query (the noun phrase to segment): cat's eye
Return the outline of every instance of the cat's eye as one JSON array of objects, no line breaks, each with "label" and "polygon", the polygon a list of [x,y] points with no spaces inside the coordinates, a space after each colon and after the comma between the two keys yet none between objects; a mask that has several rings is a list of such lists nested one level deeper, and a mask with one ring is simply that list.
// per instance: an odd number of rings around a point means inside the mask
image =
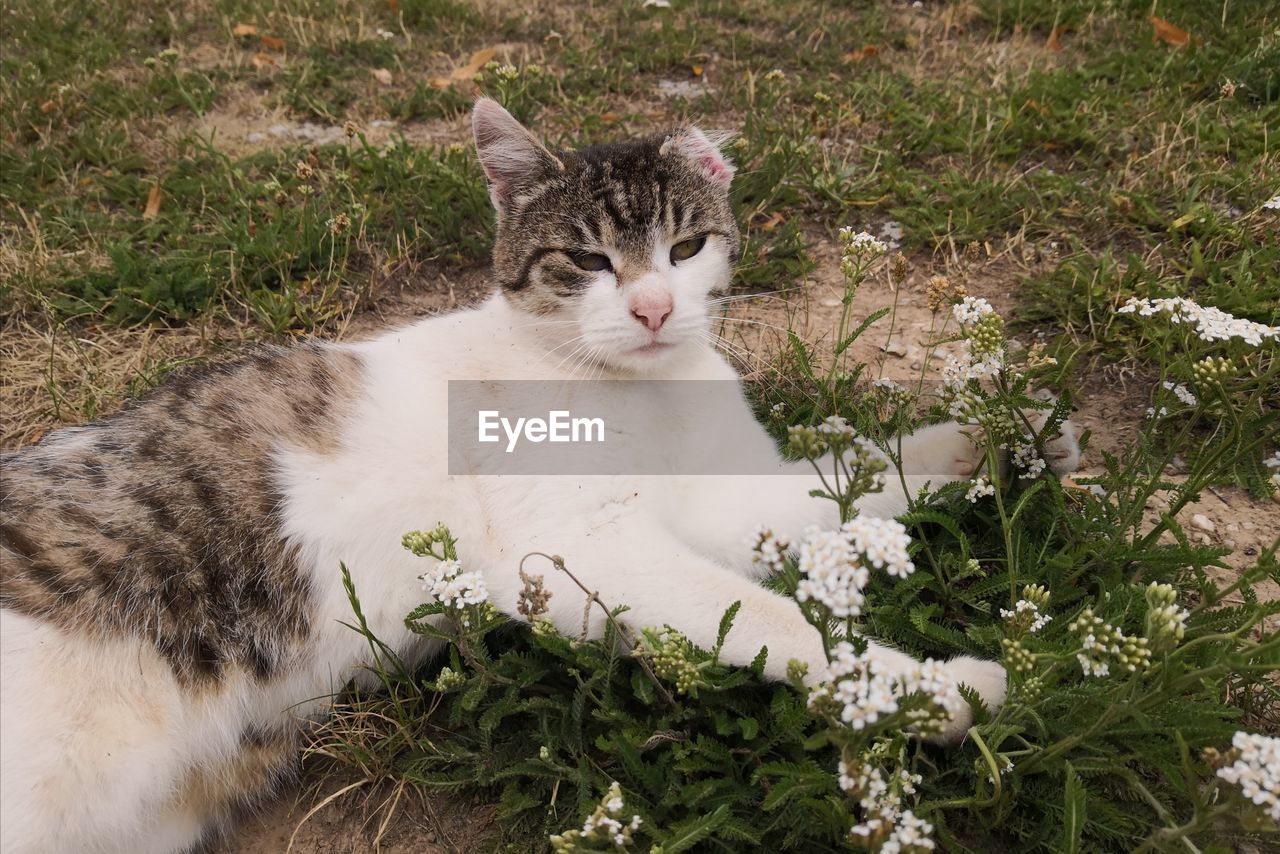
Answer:
[{"label": "cat's eye", "polygon": [[691,258],[700,252],[706,241],[706,236],[700,236],[679,242],[672,247],[670,251],[670,259],[672,264]]},{"label": "cat's eye", "polygon": [[611,269],[611,264],[609,258],[605,255],[598,253],[571,253],[570,256],[576,266],[585,271],[594,272],[606,271]]}]

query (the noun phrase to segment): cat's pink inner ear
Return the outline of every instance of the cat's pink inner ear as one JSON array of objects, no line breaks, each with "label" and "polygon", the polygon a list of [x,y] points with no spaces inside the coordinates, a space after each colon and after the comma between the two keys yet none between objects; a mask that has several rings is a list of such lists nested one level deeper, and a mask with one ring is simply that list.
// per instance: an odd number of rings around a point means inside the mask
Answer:
[{"label": "cat's pink inner ear", "polygon": [[491,196],[496,206],[506,201],[519,185],[536,179],[549,170],[562,169],[563,165],[507,111],[491,98],[481,98],[475,105],[472,115],[473,130],[478,157],[490,184]]},{"label": "cat's pink inner ear", "polygon": [[731,182],[735,171],[732,161],[721,152],[718,144],[697,127],[690,127],[679,132],[671,141],[679,152],[693,163],[716,185],[726,189]]}]

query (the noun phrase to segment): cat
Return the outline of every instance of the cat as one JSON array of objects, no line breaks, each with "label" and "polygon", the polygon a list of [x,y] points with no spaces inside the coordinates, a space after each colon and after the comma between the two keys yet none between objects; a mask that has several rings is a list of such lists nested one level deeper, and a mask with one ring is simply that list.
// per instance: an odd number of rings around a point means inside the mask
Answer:
[{"label": "cat", "polygon": [[[767,644],[766,677],[781,680],[792,658],[818,672],[826,665],[822,645],[793,602],[760,586],[747,539],[760,522],[793,537],[809,525],[835,526],[835,504],[808,496],[816,481],[808,463],[785,463],[739,392],[732,416],[746,426],[756,452],[790,475],[747,478],[461,478],[447,473],[446,380],[576,379],[588,363],[596,379],[738,379],[709,339],[713,299],[727,290],[741,241],[727,194],[735,168],[711,137],[692,126],[629,142],[552,152],[493,100],[480,99],[473,110],[474,139],[498,218],[492,268],[497,292],[477,307],[431,318],[360,343],[313,343],[260,349],[215,367],[178,374],[112,418],[53,432],[36,445],[5,455],[0,493],[0,803],[3,852],[171,852],[191,850],[222,834],[244,810],[290,783],[297,763],[299,720],[324,716],[326,701],[368,664],[366,640],[342,624],[351,617],[338,566],[348,566],[372,630],[410,663],[433,651],[405,629],[403,616],[422,600],[423,561],[400,547],[403,533],[447,521],[468,567],[482,570],[494,605],[514,615],[520,557],[535,549],[561,555],[605,603],[626,605],[633,626],[671,624],[704,648],[713,644],[718,618],[735,600],[743,603],[721,658],[741,666]],[[903,438],[902,454],[922,475],[908,476],[905,489],[970,477],[981,459],[960,425],[944,423]],[[1003,701],[1006,675],[999,664],[965,657],[948,662],[949,673],[995,707]],[[584,594],[561,574],[548,571],[549,619],[568,634],[582,627]],[[862,512],[887,518],[906,510],[904,484],[891,477],[884,491],[861,499]],[[1069,423],[1048,450],[1055,472],[1073,469],[1079,452]],[[903,653],[873,645],[872,653],[891,667],[911,663]],[[971,722],[967,709],[944,735],[959,738]],[[672,431],[697,414],[672,412]]]}]

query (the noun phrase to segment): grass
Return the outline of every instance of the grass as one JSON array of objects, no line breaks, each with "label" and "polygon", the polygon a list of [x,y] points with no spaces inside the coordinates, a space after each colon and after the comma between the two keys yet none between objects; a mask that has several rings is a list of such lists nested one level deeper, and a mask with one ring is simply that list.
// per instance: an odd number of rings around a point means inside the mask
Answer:
[{"label": "grass", "polygon": [[[158,2],[15,1],[6,6],[0,42],[0,310],[4,342],[3,444],[23,444],[53,425],[98,417],[163,378],[173,367],[253,340],[344,333],[375,310],[398,317],[413,296],[439,294],[439,282],[476,282],[492,236],[488,199],[467,140],[465,115],[476,92],[492,94],[553,144],[574,145],[656,130],[685,119],[741,131],[731,150],[741,169],[733,189],[746,240],[735,287],[793,308],[806,302],[812,279],[832,272],[835,229],[897,226],[912,267],[924,274],[999,263],[1011,273],[1010,333],[1037,335],[1061,364],[1040,380],[1065,389],[1103,375],[1163,376],[1169,354],[1114,311],[1127,297],[1184,295],[1252,320],[1280,325],[1280,225],[1262,203],[1280,191],[1280,16],[1267,0],[1044,0],[901,4],[804,0],[674,0],[669,10],[634,3],[538,5],[427,0],[358,3],[341,0],[232,0],[181,8]],[[803,358],[793,350],[752,386],[762,405],[822,417]],[[1233,465],[1215,468],[1217,481],[1267,491],[1258,453],[1238,450]],[[1185,47],[1153,38],[1152,14],[1189,32]],[[1280,407],[1276,386],[1257,385],[1259,412]],[[1192,433],[1209,452],[1227,440],[1203,425]],[[903,634],[908,647],[942,649],[946,641]],[[1072,555],[1059,531],[1037,547]],[[396,755],[370,758],[377,767],[398,767]],[[511,75],[482,60],[514,65]]]}]

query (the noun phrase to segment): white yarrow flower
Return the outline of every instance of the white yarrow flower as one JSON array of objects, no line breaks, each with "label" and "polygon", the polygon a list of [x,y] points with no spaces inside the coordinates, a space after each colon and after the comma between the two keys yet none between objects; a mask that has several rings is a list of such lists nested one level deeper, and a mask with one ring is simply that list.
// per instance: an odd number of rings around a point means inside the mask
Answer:
[{"label": "white yarrow flower", "polygon": [[943,383],[946,388],[956,391],[963,389],[970,380],[980,381],[985,378],[995,376],[1003,370],[1003,356],[999,350],[974,355],[971,338],[961,342],[958,354],[949,354],[942,369]]},{"label": "white yarrow flower", "polygon": [[841,529],[851,542],[855,551],[860,552],[873,568],[885,570],[889,575],[904,579],[916,569],[909,556],[910,537],[903,524],[893,519],[885,519],[861,515],[844,524]]},{"label": "white yarrow flower", "polygon": [[994,495],[995,491],[994,485],[990,483],[983,477],[978,477],[966,494],[966,499],[971,503],[976,503],[981,497]]},{"label": "white yarrow flower", "polygon": [[459,562],[455,560],[443,560],[430,570],[420,576],[425,590],[437,601],[449,607],[459,609],[467,605],[476,605],[487,601],[489,596],[485,582],[481,574],[474,571],[463,571]]},{"label": "white yarrow flower", "polygon": [[1280,210],[1280,195],[1277,195],[1264,202],[1262,206],[1264,209],[1275,210]]},{"label": "white yarrow flower", "polygon": [[967,296],[952,307],[953,316],[960,324],[969,325],[976,323],[984,317],[994,313],[994,309],[985,298]]},{"label": "white yarrow flower", "polygon": [[1263,809],[1270,818],[1280,823],[1280,738],[1240,731],[1233,736],[1232,747],[1239,756],[1231,765],[1218,769],[1217,776],[1229,783],[1239,786],[1246,798]]},{"label": "white yarrow flower", "polygon": [[919,695],[926,699],[925,708],[912,711],[911,716],[917,723],[927,725],[951,720],[967,705],[954,680],[947,674],[943,663],[929,659],[903,670],[891,669],[867,655],[859,655],[849,642],[840,642],[833,651],[831,662],[808,698],[810,707],[816,710],[830,702],[834,703],[840,721],[854,730],[860,731],[898,712],[906,699]]},{"label": "white yarrow flower", "polygon": [[767,526],[758,526],[755,532],[747,541],[747,545],[752,548],[752,563],[770,572],[779,572],[783,569],[785,556],[790,546],[790,542],[784,538],[777,537]]},{"label": "white yarrow flower", "polygon": [[1038,605],[1026,599],[1019,599],[1013,609],[1000,609],[1000,616],[1004,619],[1027,624],[1027,631],[1034,634],[1052,620],[1051,616],[1040,613]]},{"label": "white yarrow flower", "polygon": [[1025,472],[1027,477],[1034,478],[1039,477],[1047,467],[1044,460],[1037,452],[1033,444],[1027,443],[1021,443],[1014,447],[1011,458],[1014,465]]},{"label": "white yarrow flower", "polygon": [[1189,406],[1193,406],[1197,404],[1198,400],[1193,392],[1191,392],[1184,384],[1176,384],[1172,382],[1166,381],[1161,384],[1167,390],[1172,391],[1177,398],[1183,403]]},{"label": "white yarrow flower", "polygon": [[823,531],[816,528],[809,528],[799,549],[798,568],[804,576],[797,585],[796,598],[802,602],[813,600],[825,605],[836,617],[844,618],[861,615],[864,600],[862,592],[869,580],[869,572],[847,536],[839,531]]},{"label": "white yarrow flower", "polygon": [[854,232],[851,227],[846,226],[839,229],[839,238],[846,257],[853,256],[872,258],[882,255],[888,251],[887,244],[865,231]]},{"label": "white yarrow flower", "polygon": [[[810,527],[799,546],[798,567],[804,577],[798,582],[796,596],[802,602],[813,600],[825,605],[836,617],[845,618],[861,615],[864,601],[863,591],[870,579],[870,569],[880,569],[897,578],[905,578],[915,570],[909,555],[910,538],[904,526],[896,520],[859,516],[834,531]],[[764,557],[767,548],[770,558],[776,549],[762,540],[758,552]]]},{"label": "white yarrow flower", "polygon": [[1204,342],[1226,341],[1236,339],[1255,347],[1260,346],[1264,340],[1280,340],[1280,327],[1274,327],[1235,317],[1214,307],[1203,307],[1189,299],[1176,297],[1149,299],[1130,298],[1117,312],[1121,314],[1136,313],[1140,316],[1167,315],[1171,324],[1194,326],[1197,336]]}]

